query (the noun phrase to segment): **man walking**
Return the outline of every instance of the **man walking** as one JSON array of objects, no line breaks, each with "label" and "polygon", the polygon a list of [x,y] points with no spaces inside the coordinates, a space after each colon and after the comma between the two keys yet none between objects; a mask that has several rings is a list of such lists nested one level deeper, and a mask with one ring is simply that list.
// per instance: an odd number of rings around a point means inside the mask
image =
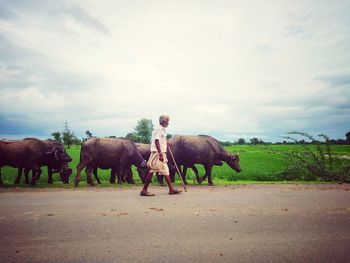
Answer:
[{"label": "man walking", "polygon": [[150,168],[148,175],[146,176],[144,186],[140,193],[141,196],[153,196],[155,195],[147,191],[148,187],[151,182],[154,172],[158,172],[159,174],[163,175],[168,185],[169,189],[169,195],[180,194],[181,190],[174,189],[171,183],[169,173],[169,169],[167,163],[167,158],[166,154],[167,150],[167,141],[165,128],[168,127],[170,117],[166,115],[159,116],[159,126],[154,132],[152,136],[151,147],[151,154],[147,163]]}]

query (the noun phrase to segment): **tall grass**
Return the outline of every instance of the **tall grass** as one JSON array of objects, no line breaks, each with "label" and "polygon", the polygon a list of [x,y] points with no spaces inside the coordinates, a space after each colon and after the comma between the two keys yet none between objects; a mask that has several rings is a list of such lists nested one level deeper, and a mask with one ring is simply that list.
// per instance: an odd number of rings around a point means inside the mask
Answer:
[{"label": "tall grass", "polygon": [[[318,152],[318,145],[309,145],[306,151],[304,145],[271,145],[267,146],[259,145],[233,145],[224,148],[231,153],[240,153],[240,164],[243,172],[237,173],[229,167],[226,163],[222,166],[213,166],[212,176],[214,183],[218,181],[227,183],[241,181],[277,181],[302,180],[307,181],[324,180],[328,180],[326,176],[320,177],[315,175],[307,171],[300,169],[290,169],[293,168],[299,168],[299,164],[295,163],[291,166],[291,155],[300,154],[310,151],[314,153]],[[335,158],[341,155],[350,155],[350,145],[330,145],[332,151],[331,155],[333,159],[332,167],[336,169],[350,164],[349,160]],[[72,183],[76,175],[76,167],[79,162],[80,150],[80,146],[72,146],[66,150],[73,160],[69,165],[73,170],[70,180]],[[8,184],[13,185],[17,173],[17,169],[9,167],[2,167],[2,174],[3,181]],[[100,179],[109,185],[110,169],[106,170],[99,169],[98,172]],[[43,167],[43,172],[38,185],[47,185],[47,169]],[[188,169],[187,176],[188,182],[190,183],[194,180],[195,175],[191,169]],[[320,145],[324,154],[324,162],[327,163],[327,149],[324,145]],[[133,166],[133,172],[136,183],[141,183],[135,168]],[[205,173],[204,169],[202,165],[196,165],[201,176]],[[53,179],[61,186],[59,175],[54,173]],[[81,179],[85,182],[86,178],[85,171],[83,171]],[[24,179],[22,177],[22,187]],[[322,159],[319,160],[322,164]]]}]

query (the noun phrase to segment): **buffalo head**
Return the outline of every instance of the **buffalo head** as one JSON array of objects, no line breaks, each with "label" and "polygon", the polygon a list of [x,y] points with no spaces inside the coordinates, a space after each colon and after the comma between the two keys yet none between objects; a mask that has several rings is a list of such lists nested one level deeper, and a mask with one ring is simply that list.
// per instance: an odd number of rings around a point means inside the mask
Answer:
[{"label": "buffalo head", "polygon": [[67,153],[63,147],[55,147],[50,150],[50,151],[46,153],[49,159],[53,169],[53,172],[60,172],[60,176],[63,183],[69,183],[69,177],[72,173],[72,169],[68,167],[68,163],[72,161],[72,159]]},{"label": "buffalo head", "polygon": [[59,147],[55,147],[46,153],[47,156],[50,160],[53,165],[57,166],[58,163],[67,163],[72,161],[72,159],[67,153],[64,148]]},{"label": "buffalo head", "polygon": [[237,172],[241,172],[240,164],[239,161],[240,161],[239,154],[235,154],[237,155],[230,155],[229,161],[227,162],[229,166]]},{"label": "buffalo head", "polygon": [[70,169],[67,165],[63,167],[60,172],[60,177],[63,183],[65,184],[69,184],[69,177],[72,173],[72,169],[71,168]]}]

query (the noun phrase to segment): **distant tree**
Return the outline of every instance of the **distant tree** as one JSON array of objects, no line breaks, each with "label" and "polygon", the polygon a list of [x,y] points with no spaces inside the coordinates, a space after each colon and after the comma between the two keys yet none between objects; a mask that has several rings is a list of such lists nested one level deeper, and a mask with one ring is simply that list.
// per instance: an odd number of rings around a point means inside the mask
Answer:
[{"label": "distant tree", "polygon": [[87,135],[87,139],[88,139],[92,137],[92,133],[88,130],[84,133]]},{"label": "distant tree", "polygon": [[346,144],[346,140],[341,139],[337,139],[337,144],[340,145]]},{"label": "distant tree", "polygon": [[331,139],[329,140],[330,144],[337,144],[337,140],[333,139]]},{"label": "distant tree", "polygon": [[250,143],[255,145],[259,143],[259,139],[257,138],[252,138],[251,140],[250,138]]},{"label": "distant tree", "polygon": [[[320,143],[321,142],[315,139],[314,138],[311,142],[311,144],[314,144],[315,145]],[[331,141],[331,140],[330,139],[330,141]]]},{"label": "distant tree", "polygon": [[127,139],[137,143],[140,142],[141,142],[140,136],[139,138],[135,133],[130,132],[132,133],[128,133],[125,137]]},{"label": "distant tree", "polygon": [[307,144],[305,140],[303,139],[298,142],[300,144]]},{"label": "distant tree", "polygon": [[75,136],[73,132],[71,132],[68,126],[68,122],[66,120],[64,130],[62,133],[62,138],[63,142],[68,148],[73,144],[80,144],[80,140]]},{"label": "distant tree", "polygon": [[241,138],[239,138],[237,142],[237,144],[242,145],[246,143],[245,139]]},{"label": "distant tree", "polygon": [[61,133],[57,131],[58,132],[54,132],[51,134],[54,139],[55,140],[61,142],[62,142],[62,140]]},{"label": "distant tree", "polygon": [[136,135],[135,139],[137,139],[137,141],[143,143],[147,143],[147,144],[151,142],[151,138],[153,129],[153,125],[152,120],[148,119],[142,119],[138,121],[137,125],[134,129],[134,135]]},{"label": "distant tree", "polygon": [[219,141],[219,143],[223,146],[230,146],[233,144],[229,141]]},{"label": "distant tree", "polygon": [[165,138],[169,139],[174,136],[171,134],[167,134],[167,137]]},{"label": "distant tree", "polygon": [[350,131],[345,134],[346,138],[346,143],[349,144],[350,144]]}]

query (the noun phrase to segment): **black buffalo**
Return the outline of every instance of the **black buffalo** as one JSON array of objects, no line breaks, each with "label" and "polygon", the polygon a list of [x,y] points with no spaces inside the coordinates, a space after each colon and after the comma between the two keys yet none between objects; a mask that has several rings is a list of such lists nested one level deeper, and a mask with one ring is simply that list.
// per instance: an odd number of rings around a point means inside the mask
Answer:
[{"label": "black buffalo", "polygon": [[[31,183],[35,185],[37,178],[37,176],[40,172],[40,166],[50,166],[56,169],[63,170],[67,167],[67,163],[72,160],[66,152],[62,145],[58,145],[54,143],[50,145],[41,140],[34,138],[27,138],[23,140],[0,140],[0,168],[7,165],[16,168],[32,170],[33,172]],[[2,183],[1,176],[1,171],[0,174],[0,184]]]},{"label": "black buffalo", "polygon": [[[60,175],[61,180],[64,184],[68,184],[69,182],[69,177],[72,173],[72,169],[68,167],[68,162],[72,161],[71,160],[70,158],[70,161],[64,162],[60,162],[53,165],[52,163],[43,164],[43,166],[47,166],[48,176],[48,184],[52,184],[53,183],[53,179],[52,177],[53,173],[59,173]],[[25,183],[29,185],[29,176],[30,168],[18,168],[18,175],[15,181],[15,185],[20,183],[21,176],[24,170],[25,179]],[[55,147],[60,150],[65,151],[64,145],[61,143],[57,141],[53,140],[44,140],[46,141],[42,141],[47,144],[49,148],[53,148]],[[36,176],[36,180],[39,180],[41,175],[42,170],[40,168],[39,171]]]},{"label": "black buffalo", "polygon": [[80,155],[80,161],[77,167],[77,174],[75,180],[75,187],[79,184],[82,170],[86,167],[87,183],[94,186],[91,175],[92,170],[96,167],[104,169],[112,169],[112,172],[110,181],[113,183],[117,173],[118,178],[118,182],[121,182],[122,178],[125,177],[125,171],[130,174],[132,165],[140,167],[146,167],[146,160],[144,160],[138,151],[135,144],[131,141],[126,139],[106,138],[91,138],[82,144]]},{"label": "black buffalo", "polygon": [[[212,167],[215,165],[220,165],[225,162],[233,169],[237,172],[241,172],[239,155],[234,155],[229,153],[221,146],[217,140],[210,136],[202,135],[198,136],[177,136],[170,139],[169,142],[172,151],[174,155],[176,161],[178,165],[184,165],[184,167],[188,167],[195,168],[194,165],[197,164],[202,164],[205,169],[205,175],[199,179],[199,183],[207,178],[208,178],[208,184],[213,186],[211,175]],[[170,169],[172,179],[174,179],[175,171],[174,169]],[[171,158],[169,158],[169,163],[173,162]],[[184,178],[185,183],[187,178]]]}]

